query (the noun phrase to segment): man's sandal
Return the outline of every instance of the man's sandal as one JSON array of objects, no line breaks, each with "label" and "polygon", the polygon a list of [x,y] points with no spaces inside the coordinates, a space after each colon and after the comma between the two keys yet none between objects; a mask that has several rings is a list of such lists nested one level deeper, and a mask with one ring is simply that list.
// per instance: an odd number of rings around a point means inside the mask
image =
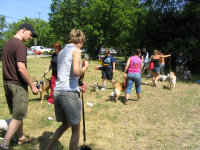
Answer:
[{"label": "man's sandal", "polygon": [[0,146],[0,150],[18,150],[20,149],[15,149],[9,146],[6,146],[9,148],[5,148],[1,146],[1,143]]},{"label": "man's sandal", "polygon": [[[16,145],[21,145],[26,143],[30,143],[34,141],[35,139],[35,138],[27,136],[26,135],[24,140],[18,140],[18,144]],[[19,144],[19,142],[20,142],[20,143]]]}]

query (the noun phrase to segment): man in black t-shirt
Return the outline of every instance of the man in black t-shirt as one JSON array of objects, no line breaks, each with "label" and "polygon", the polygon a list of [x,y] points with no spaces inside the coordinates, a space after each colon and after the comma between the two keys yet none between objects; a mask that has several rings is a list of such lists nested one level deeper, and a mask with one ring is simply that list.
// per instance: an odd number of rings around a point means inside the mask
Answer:
[{"label": "man in black t-shirt", "polygon": [[18,31],[15,36],[6,42],[4,46],[2,59],[3,65],[3,73],[4,87],[6,99],[8,104],[9,110],[12,115],[12,119],[10,123],[4,139],[1,144],[0,147],[1,150],[8,149],[13,149],[9,146],[8,146],[11,138],[17,130],[18,136],[18,144],[23,144],[25,143],[34,141],[34,137],[28,137],[24,136],[23,131],[23,119],[27,118],[28,100],[28,85],[30,86],[33,93],[34,94],[38,94],[38,90],[34,85],[28,73],[27,68],[27,53],[26,46],[21,42],[28,42],[33,37],[37,37],[37,35],[34,31],[34,29],[30,24],[26,23],[25,23],[20,26]]}]

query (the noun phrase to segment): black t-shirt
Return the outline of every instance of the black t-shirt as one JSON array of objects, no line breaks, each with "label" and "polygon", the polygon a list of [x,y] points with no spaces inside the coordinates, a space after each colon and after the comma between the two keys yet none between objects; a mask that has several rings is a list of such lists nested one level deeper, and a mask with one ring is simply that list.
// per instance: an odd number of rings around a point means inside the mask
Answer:
[{"label": "black t-shirt", "polygon": [[53,52],[51,61],[52,69],[52,73],[53,75],[57,75],[57,55],[58,54],[54,53]]},{"label": "black t-shirt", "polygon": [[2,58],[3,66],[3,78],[4,82],[9,83],[10,83],[21,86],[25,87],[29,86],[28,85],[23,79],[20,74],[18,70],[17,63],[18,62],[24,62],[26,67],[27,67],[27,53],[26,46],[22,43],[20,39],[16,38],[12,38],[6,42],[4,46]]},{"label": "black t-shirt", "polygon": [[176,65],[179,66],[183,66],[183,63],[188,59],[184,56],[178,56],[177,55],[176,60],[179,60],[181,62],[177,62]]}]

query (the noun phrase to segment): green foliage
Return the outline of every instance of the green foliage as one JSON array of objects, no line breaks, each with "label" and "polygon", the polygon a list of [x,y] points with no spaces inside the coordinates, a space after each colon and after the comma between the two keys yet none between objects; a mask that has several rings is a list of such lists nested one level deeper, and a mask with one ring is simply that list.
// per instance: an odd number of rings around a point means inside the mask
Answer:
[{"label": "green foliage", "polygon": [[[17,32],[20,25],[26,22],[27,23],[31,24],[34,28],[35,32],[38,33],[37,41],[37,45],[42,45],[48,47],[52,47],[52,45],[58,40],[55,38],[55,34],[53,34],[53,30],[50,26],[49,23],[41,19],[39,23],[39,19],[37,18],[34,19],[25,17],[25,19],[23,19],[17,22],[9,23],[8,22],[7,29],[3,34],[4,42],[5,42],[14,36]],[[30,40],[29,42],[23,43],[28,47],[30,47],[34,45],[34,40]]]},{"label": "green foliage", "polygon": [[[68,35],[72,29],[77,28],[83,30],[86,36],[86,41],[83,48],[85,48],[92,58],[96,58],[98,55],[101,47],[110,47],[118,49],[124,54],[126,60],[129,56],[133,55],[133,51],[137,48],[146,47],[148,51],[151,55],[154,49],[162,50],[166,54],[172,54],[172,65],[175,64],[175,59],[179,51],[183,52],[183,55],[187,57],[189,61],[185,64],[194,72],[200,69],[199,63],[200,51],[200,35],[198,31],[200,30],[200,9],[198,1],[193,1],[193,0],[186,2],[181,1],[153,0],[140,1],[135,0],[57,0],[52,0],[51,7],[50,5],[51,11],[49,14],[49,22],[45,22],[44,20],[34,19],[25,17],[23,20],[10,24],[6,24],[4,17],[0,17],[0,47],[1,49],[6,41],[15,35],[20,24],[26,22],[32,24],[39,35],[38,38],[38,45],[42,45],[48,47],[52,47],[53,43],[60,42],[63,47],[67,42]],[[25,44],[28,47],[33,46],[35,41],[31,40]]]}]

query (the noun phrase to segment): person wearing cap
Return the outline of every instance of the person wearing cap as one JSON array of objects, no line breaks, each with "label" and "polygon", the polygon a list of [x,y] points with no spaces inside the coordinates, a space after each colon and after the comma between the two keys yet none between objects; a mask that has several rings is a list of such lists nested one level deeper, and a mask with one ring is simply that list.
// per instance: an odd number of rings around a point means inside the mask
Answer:
[{"label": "person wearing cap", "polygon": [[110,56],[110,52],[109,49],[106,49],[105,51],[105,55],[106,55],[103,59],[102,64],[96,67],[99,68],[101,66],[103,66],[102,70],[103,86],[101,89],[101,91],[107,90],[106,89],[106,79],[108,79],[113,85],[114,83],[113,79],[112,81],[113,75],[113,74],[115,71],[115,59],[111,54]]},{"label": "person wearing cap", "polygon": [[13,38],[9,39],[5,44],[4,46],[2,58],[3,68],[3,76],[5,95],[10,113],[12,116],[12,120],[9,125],[5,136],[1,144],[0,145],[0,149],[2,150],[9,149],[13,149],[13,148],[9,146],[9,143],[11,138],[14,134],[16,131],[18,134],[18,145],[19,145],[31,142],[35,140],[33,137],[25,136],[23,132],[23,119],[27,118],[28,100],[28,85],[30,86],[33,94],[38,94],[38,90],[34,85],[31,79],[27,70],[27,53],[26,46],[21,42],[27,42],[33,38],[31,37],[35,37],[39,36],[35,33],[33,26],[27,23],[25,23],[20,26],[18,31]]}]

